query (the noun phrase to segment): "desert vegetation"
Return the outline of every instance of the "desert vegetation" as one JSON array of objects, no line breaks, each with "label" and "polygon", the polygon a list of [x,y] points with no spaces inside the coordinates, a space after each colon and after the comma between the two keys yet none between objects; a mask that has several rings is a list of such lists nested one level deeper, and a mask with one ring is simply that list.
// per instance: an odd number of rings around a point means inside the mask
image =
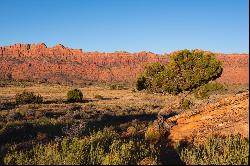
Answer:
[{"label": "desert vegetation", "polygon": [[[226,137],[213,136],[209,136],[206,140],[204,144],[194,145],[196,144],[189,145],[185,148],[180,148],[180,156],[183,161],[185,161],[185,164],[190,165],[244,165],[248,163],[249,149],[249,140],[247,139],[243,139],[238,135],[230,135]],[[179,147],[178,146],[177,144],[177,150]]]},{"label": "desert vegetation", "polygon": [[[23,83],[19,84],[13,83],[9,84],[5,83],[4,87],[1,87],[1,110],[0,117],[1,163],[6,164],[116,164],[200,164],[209,163],[209,157],[214,159],[210,163],[246,164],[248,155],[248,139],[238,136],[230,140],[220,137],[214,137],[213,141],[204,145],[206,149],[200,145],[190,142],[186,144],[181,141],[179,145],[174,146],[171,144],[172,140],[168,138],[169,131],[159,131],[154,129],[153,121],[157,118],[157,113],[167,105],[171,104],[179,96],[154,94],[134,91],[130,88],[121,90],[111,89],[107,86],[96,87],[96,86],[77,87],[84,95],[84,102],[70,103],[66,94],[73,89],[69,86],[46,84]],[[230,94],[235,94],[247,91],[247,87],[242,86],[224,85],[227,88],[217,91],[216,90],[209,94],[209,98],[196,98],[194,94],[190,94],[189,99],[184,106],[187,111],[193,109],[197,106],[198,101],[206,102],[208,101],[215,102]],[[17,93],[22,93],[24,89],[35,94],[39,94],[44,98],[42,103],[34,103],[18,104],[15,102]],[[218,159],[211,157],[219,153]],[[237,141],[237,147],[232,147]],[[239,157],[238,153],[242,153]]]},{"label": "desert vegetation", "polygon": [[214,54],[210,52],[199,50],[181,50],[170,56],[170,62],[166,65],[162,64],[158,62],[151,64],[146,67],[144,71],[139,77],[136,83],[137,90],[141,90],[145,89],[154,92],[165,92],[171,94],[176,94],[180,93],[184,91],[192,91],[197,88],[208,83],[208,82],[220,77],[223,70],[222,65],[220,61],[216,59]]},{"label": "desert vegetation", "polygon": [[67,101],[70,102],[82,102],[83,100],[83,93],[78,89],[74,89],[69,91],[68,90],[67,97]]},{"label": "desert vegetation", "polygon": [[[165,165],[188,164],[248,164],[249,150],[249,140],[245,133],[246,129],[248,91],[248,85],[224,84],[216,82],[216,78],[220,77],[223,71],[221,64],[212,53],[199,50],[181,50],[172,55],[169,64],[155,63],[148,65],[138,78],[134,86],[123,83],[102,84],[98,85],[76,84],[72,87],[71,85],[54,84],[46,82],[31,82],[9,80],[1,81],[0,94],[0,164],[12,165],[49,164],[101,164],[105,165],[116,164],[135,164],[142,165],[161,164]],[[159,112],[164,112],[167,118],[163,122],[171,127],[160,126],[157,119]],[[185,93],[185,97],[177,107],[175,102],[179,100]]]},{"label": "desert vegetation", "polygon": [[41,95],[36,95],[32,92],[23,91],[20,95],[19,93],[17,94],[16,95],[16,104],[23,104],[38,103],[42,103],[43,99]]}]

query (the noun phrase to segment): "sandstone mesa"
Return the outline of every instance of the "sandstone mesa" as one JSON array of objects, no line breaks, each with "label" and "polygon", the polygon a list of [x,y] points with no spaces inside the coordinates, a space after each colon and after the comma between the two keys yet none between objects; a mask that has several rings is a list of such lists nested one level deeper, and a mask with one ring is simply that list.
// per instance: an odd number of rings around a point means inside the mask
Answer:
[{"label": "sandstone mesa", "polygon": [[[168,55],[160,55],[149,52],[145,52],[131,53],[123,51],[119,51],[111,53],[99,52],[85,52],[81,49],[76,49],[68,48],[59,43],[53,47],[49,48],[43,43],[39,43],[37,44],[16,44],[9,46],[0,47],[0,79],[30,80],[35,81],[46,81],[54,83],[77,83],[92,82],[117,82],[132,83],[138,75],[148,63],[157,62],[168,63]],[[218,79],[219,82],[248,84],[249,77],[248,74],[248,54],[222,54],[217,54],[218,59],[222,60],[224,69],[221,78]]]}]

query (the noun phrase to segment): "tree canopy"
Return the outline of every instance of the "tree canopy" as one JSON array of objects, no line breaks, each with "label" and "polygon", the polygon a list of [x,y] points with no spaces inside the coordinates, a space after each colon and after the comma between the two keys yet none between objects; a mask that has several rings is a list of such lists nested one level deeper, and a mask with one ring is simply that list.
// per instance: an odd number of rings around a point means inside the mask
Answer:
[{"label": "tree canopy", "polygon": [[141,90],[146,89],[153,92],[166,92],[172,94],[177,94],[184,91],[191,91],[203,85],[208,83],[209,81],[214,80],[221,76],[223,70],[221,61],[217,60],[215,56],[212,52],[200,50],[190,50],[184,49],[186,50],[181,50],[176,52],[170,56],[170,60],[168,64],[164,65],[158,62],[150,64],[151,65],[146,66],[144,72],[140,74],[136,82],[136,86],[137,90]]}]

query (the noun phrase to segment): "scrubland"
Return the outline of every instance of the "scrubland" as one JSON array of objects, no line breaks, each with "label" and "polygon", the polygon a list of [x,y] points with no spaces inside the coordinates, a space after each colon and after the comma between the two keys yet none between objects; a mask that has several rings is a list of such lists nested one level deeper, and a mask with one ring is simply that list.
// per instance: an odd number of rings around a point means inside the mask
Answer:
[{"label": "scrubland", "polygon": [[[65,85],[25,82],[1,82],[0,93],[0,164],[139,164],[143,165],[156,164],[248,164],[249,146],[249,136],[245,133],[250,130],[246,127],[248,115],[248,105],[240,101],[249,101],[249,95],[248,85],[224,85],[225,88],[216,89],[207,95],[199,97],[194,93],[187,95],[188,104],[180,110],[172,110],[167,121],[172,122],[172,128],[168,131],[154,130],[154,122],[157,118],[157,113],[173,105],[179,97],[178,95],[165,95],[143,91],[137,91],[130,87],[122,86],[118,88],[108,85],[69,86]],[[17,105],[15,101],[15,95],[25,90],[40,94],[43,98],[43,102],[38,104],[27,104]],[[73,88],[77,88],[82,91],[84,101],[75,103],[68,103],[66,96],[67,92]],[[216,132],[210,129],[215,127],[213,125],[226,127],[216,130],[222,132]],[[246,131],[237,131],[236,125],[245,127]],[[225,99],[231,100],[225,103]],[[185,125],[191,127],[185,129]],[[236,129],[233,133],[231,129]]]}]

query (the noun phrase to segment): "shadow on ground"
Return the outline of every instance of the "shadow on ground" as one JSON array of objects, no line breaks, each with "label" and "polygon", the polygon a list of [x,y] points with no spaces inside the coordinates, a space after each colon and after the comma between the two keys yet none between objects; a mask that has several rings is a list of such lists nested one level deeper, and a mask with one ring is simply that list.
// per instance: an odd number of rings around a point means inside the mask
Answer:
[{"label": "shadow on ground", "polygon": [[89,130],[101,130],[106,127],[115,126],[125,123],[132,122],[133,120],[144,121],[152,121],[156,119],[157,117],[157,113],[150,113],[152,114],[147,114],[129,115],[122,115],[116,116],[118,115],[113,115],[105,114],[100,117],[99,120],[95,121],[92,121],[88,122],[88,124],[87,128],[91,129]]},{"label": "shadow on ground", "polygon": [[0,110],[10,110],[16,108],[16,106],[17,106],[15,102],[3,102],[5,103],[0,103]]},{"label": "shadow on ground", "polygon": [[[45,100],[47,101],[43,101],[42,104],[69,104],[71,103],[66,100]],[[75,104],[87,103],[95,101],[91,99],[84,99],[84,101],[80,102],[75,102]]]}]

